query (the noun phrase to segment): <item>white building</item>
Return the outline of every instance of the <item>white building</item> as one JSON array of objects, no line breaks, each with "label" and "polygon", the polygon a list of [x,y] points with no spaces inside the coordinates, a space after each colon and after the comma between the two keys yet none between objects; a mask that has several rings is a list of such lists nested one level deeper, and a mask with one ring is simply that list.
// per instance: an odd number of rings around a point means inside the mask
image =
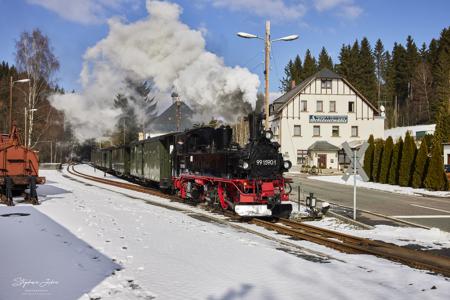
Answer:
[{"label": "white building", "polygon": [[346,141],[355,146],[359,145],[373,134],[375,138],[384,138],[384,117],[380,116],[378,109],[374,106],[343,77],[327,69],[323,69],[296,86],[292,90],[275,100],[270,107],[270,116],[271,128],[275,137],[281,145],[281,151],[286,159],[290,159],[294,166],[305,164],[322,168],[339,169],[339,165],[345,162],[341,145]]},{"label": "white building", "polygon": [[443,151],[444,165],[450,165],[450,143],[443,143]]}]

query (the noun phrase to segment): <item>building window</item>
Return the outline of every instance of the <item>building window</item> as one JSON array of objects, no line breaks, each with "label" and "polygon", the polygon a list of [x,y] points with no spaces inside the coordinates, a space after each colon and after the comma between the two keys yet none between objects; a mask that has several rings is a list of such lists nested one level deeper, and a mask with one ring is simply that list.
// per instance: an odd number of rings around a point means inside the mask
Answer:
[{"label": "building window", "polygon": [[301,126],[299,125],[294,125],[294,136],[301,136]]},{"label": "building window", "polygon": [[332,80],[322,80],[321,83],[321,88],[324,89],[331,89],[332,87]]},{"label": "building window", "polygon": [[297,150],[297,163],[298,165],[302,165],[306,164],[307,160],[308,153],[307,150]]},{"label": "building window", "polygon": [[351,136],[354,137],[358,137],[358,126],[352,126],[351,129]]},{"label": "building window", "polygon": [[313,136],[318,137],[320,136],[320,127],[319,125],[315,125],[313,128]]},{"label": "building window", "polygon": [[351,100],[348,104],[348,112],[355,112],[354,102],[352,101]]},{"label": "building window", "polygon": [[303,100],[301,102],[301,112],[307,112],[307,101]]},{"label": "building window", "polygon": [[323,112],[323,101],[317,101],[316,104],[316,112]]},{"label": "building window", "polygon": [[330,112],[336,112],[336,101],[330,101]]},{"label": "building window", "polygon": [[335,137],[339,137],[339,126],[332,126],[332,136]]}]

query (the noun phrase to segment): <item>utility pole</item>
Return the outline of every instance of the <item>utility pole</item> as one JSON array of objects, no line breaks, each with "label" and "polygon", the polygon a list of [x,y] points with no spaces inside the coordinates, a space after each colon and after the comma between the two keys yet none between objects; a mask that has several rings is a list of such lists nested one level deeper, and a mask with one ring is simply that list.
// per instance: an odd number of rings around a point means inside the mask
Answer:
[{"label": "utility pole", "polygon": [[285,41],[292,41],[298,39],[298,35],[291,35],[276,39],[272,40],[270,38],[270,21],[266,20],[265,37],[264,39],[256,35],[248,33],[242,32],[238,32],[237,35],[242,38],[251,39],[259,39],[265,41],[265,68],[264,72],[265,78],[265,99],[264,103],[265,113],[265,130],[269,130],[269,84],[270,62],[270,56],[271,46],[272,42]]},{"label": "utility pole", "polygon": [[264,105],[265,109],[265,130],[269,130],[269,86],[270,54],[271,49],[270,30],[270,21],[266,21],[265,34],[265,72],[264,70],[265,78],[265,101]]}]

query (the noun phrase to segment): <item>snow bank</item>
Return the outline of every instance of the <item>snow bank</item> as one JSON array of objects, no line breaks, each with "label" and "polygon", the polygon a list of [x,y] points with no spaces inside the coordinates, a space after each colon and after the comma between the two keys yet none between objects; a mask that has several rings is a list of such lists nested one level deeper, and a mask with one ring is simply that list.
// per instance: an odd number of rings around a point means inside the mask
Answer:
[{"label": "snow bank", "polygon": [[[137,192],[126,192],[126,197],[121,189],[91,182],[81,179],[71,180],[65,172],[43,171],[49,182],[44,188],[38,188],[43,204],[36,207],[21,205],[10,207],[0,206],[0,214],[26,209],[31,211],[30,216],[18,218],[0,217],[2,252],[0,256],[0,299],[33,299],[27,295],[19,294],[11,284],[17,274],[36,281],[49,278],[59,283],[47,288],[48,294],[40,299],[74,299],[83,291],[82,299],[295,299],[444,299],[449,298],[448,283],[442,276],[436,276],[369,255],[348,255],[307,241],[295,241],[251,224],[241,225],[296,244],[303,248],[294,248],[206,219],[199,213],[200,209]],[[148,204],[147,200],[174,205],[172,210]],[[123,268],[107,277],[118,264]],[[68,296],[57,294],[56,287],[66,292]],[[312,255],[310,250],[319,251],[322,255]],[[23,258],[24,253],[28,253],[28,259]],[[4,240],[8,243],[4,252]],[[182,211],[176,209],[184,207]]]},{"label": "snow bank", "polygon": [[[416,189],[409,187],[403,187],[396,185],[383,184],[379,183],[369,182],[364,182],[358,174],[357,179],[357,187],[362,187],[364,188],[378,190],[407,195],[422,195],[438,197],[450,197],[450,191],[431,191],[424,189]],[[340,184],[353,186],[353,175],[351,175],[347,181],[342,180],[342,175],[335,176],[309,176],[308,179],[318,180],[326,182]]]}]

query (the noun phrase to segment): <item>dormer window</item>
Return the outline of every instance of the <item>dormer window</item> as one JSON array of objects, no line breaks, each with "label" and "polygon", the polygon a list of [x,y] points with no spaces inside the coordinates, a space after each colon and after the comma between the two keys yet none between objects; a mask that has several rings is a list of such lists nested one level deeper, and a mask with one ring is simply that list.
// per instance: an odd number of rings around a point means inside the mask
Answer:
[{"label": "dormer window", "polygon": [[328,79],[322,79],[321,82],[321,88],[324,89],[331,89],[332,87],[332,80]]}]

